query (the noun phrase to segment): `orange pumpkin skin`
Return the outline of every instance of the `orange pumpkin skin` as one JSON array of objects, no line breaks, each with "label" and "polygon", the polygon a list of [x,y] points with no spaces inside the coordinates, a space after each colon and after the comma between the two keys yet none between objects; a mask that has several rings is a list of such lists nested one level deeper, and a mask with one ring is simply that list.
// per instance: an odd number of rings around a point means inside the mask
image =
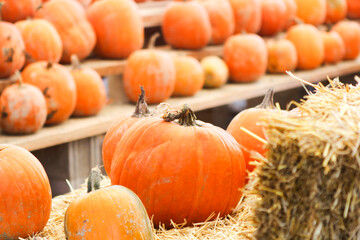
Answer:
[{"label": "orange pumpkin skin", "polygon": [[326,3],[326,18],[325,22],[330,23],[335,23],[345,18],[347,13],[347,4],[346,0],[327,0]]},{"label": "orange pumpkin skin", "polygon": [[93,3],[87,10],[87,15],[96,33],[97,41],[95,51],[98,56],[109,58],[125,58],[135,51],[142,48],[144,41],[144,29],[141,17],[137,5],[132,1],[104,0]]},{"label": "orange pumpkin skin", "polygon": [[236,206],[241,196],[241,191],[245,183],[245,165],[240,147],[232,136],[225,131],[213,125],[201,122],[201,126],[182,126],[177,123],[162,121],[151,118],[147,118],[138,121],[127,130],[118,144],[114,154],[110,177],[112,184],[118,184],[129,188],[138,195],[144,204],[150,217],[154,216],[153,221],[156,226],[161,222],[169,228],[171,219],[176,223],[183,223],[185,218],[188,224],[205,221],[213,212],[222,216],[230,213]]},{"label": "orange pumpkin skin", "polygon": [[259,36],[255,34],[239,34],[231,37],[225,42],[224,49],[224,59],[229,68],[230,80],[234,82],[251,82],[255,81],[263,75],[266,71],[267,63],[267,59],[268,59],[266,46],[264,40]]},{"label": "orange pumpkin skin", "polygon": [[260,31],[262,21],[261,19],[262,15],[261,10],[261,0],[229,0],[232,6],[233,11],[235,20],[235,33],[241,33],[245,31],[245,32],[250,33],[256,33]]},{"label": "orange pumpkin skin", "polygon": [[126,63],[123,79],[123,84],[125,92],[130,101],[136,102],[140,92],[140,86],[143,86],[147,94],[146,101],[150,104],[163,102],[171,96],[174,90],[176,78],[175,66],[171,57],[168,53],[157,50],[149,49],[145,49],[137,51],[130,55]]},{"label": "orange pumpkin skin", "polygon": [[286,39],[282,39],[278,40],[271,40],[266,43],[268,52],[268,64],[267,68],[268,72],[273,73],[285,73],[285,71],[292,71],[296,69],[297,65],[297,52],[295,47],[293,43],[290,41]]},{"label": "orange pumpkin skin", "polygon": [[0,0],[0,2],[4,2],[5,3],[3,7],[1,12],[3,20],[11,22],[15,22],[20,20],[24,20],[28,18],[33,17],[35,13],[37,8],[41,5],[42,1],[40,0]]},{"label": "orange pumpkin skin", "polygon": [[221,44],[225,42],[225,40],[233,34],[235,29],[235,21],[233,11],[231,6],[228,0],[202,0],[200,1],[205,8],[209,16],[210,22],[212,27],[212,31],[211,44]]},{"label": "orange pumpkin skin", "polygon": [[0,217],[1,221],[0,228],[0,239],[18,239],[19,237],[26,238],[31,235],[42,230],[49,218],[50,214],[52,199],[50,184],[45,171],[38,159],[28,151],[23,148],[14,145],[0,144],[0,176],[1,181],[0,198],[3,203],[0,206]]},{"label": "orange pumpkin skin", "polygon": [[321,32],[321,34],[324,44],[325,54],[324,59],[324,63],[328,63],[333,64],[337,63],[342,60],[345,54],[345,45],[341,37],[338,33],[334,31],[329,31],[331,32]]},{"label": "orange pumpkin skin", "polygon": [[293,43],[297,51],[298,61],[298,69],[313,69],[319,67],[323,63],[324,57],[324,45],[319,30],[312,25],[308,24],[300,24],[291,27],[288,31],[286,37],[289,40]]},{"label": "orange pumpkin skin", "polygon": [[162,31],[166,42],[172,46],[176,48],[193,49],[199,49],[206,46],[210,42],[211,38],[211,25],[208,14],[203,6],[199,2],[193,1],[188,2],[174,2],[169,4],[165,10],[163,17],[162,26]]},{"label": "orange pumpkin skin", "polygon": [[324,23],[326,16],[326,0],[296,0],[297,6],[297,16],[305,23],[306,23],[314,25],[319,25],[323,23]]},{"label": "orange pumpkin skin", "polygon": [[96,40],[95,32],[87,18],[83,6],[79,2],[71,0],[52,0],[43,4],[43,6],[36,12],[35,17],[38,18],[42,18],[47,20],[54,25],[60,36],[63,44],[63,52],[61,60],[62,63],[70,63],[71,55],[74,54],[81,60],[89,56],[95,46]]},{"label": "orange pumpkin skin", "polygon": [[32,85],[28,84],[14,84],[4,89],[1,95],[0,100],[1,118],[0,123],[2,131],[7,134],[28,134],[37,132],[45,123],[46,118],[47,114],[47,108],[45,99],[41,91],[36,87]]},{"label": "orange pumpkin skin", "polygon": [[283,0],[263,0],[261,1],[262,11],[262,21],[261,28],[259,34],[262,35],[273,35],[283,30],[288,20],[287,7]]},{"label": "orange pumpkin skin", "polygon": [[76,99],[76,87],[75,82],[69,70],[60,64],[50,64],[44,61],[39,61],[28,65],[23,71],[21,75],[22,75],[23,82],[35,85],[43,92],[47,103],[47,119],[45,124],[49,125],[58,124],[68,119],[75,109]]},{"label": "orange pumpkin skin", "polygon": [[63,47],[61,39],[56,29],[52,24],[45,20],[41,19],[29,19],[21,21],[15,23],[15,25],[20,31],[25,44],[26,58],[26,64],[37,61],[45,60],[46,61],[50,61],[57,64],[60,60],[62,55]]},{"label": "orange pumpkin skin", "polygon": [[360,18],[360,0],[347,0],[347,17],[351,19],[355,19]]},{"label": "orange pumpkin skin", "polygon": [[[71,202],[65,214],[65,231],[66,239],[71,240],[81,240],[85,239],[100,240],[104,239],[143,240],[150,240],[154,239],[149,218],[141,201],[132,191],[122,186],[110,186],[87,194],[79,197]],[[97,229],[103,229],[100,231]]]},{"label": "orange pumpkin skin", "polygon": [[175,86],[172,96],[194,96],[197,92],[201,90],[204,85],[205,80],[204,76],[204,72],[201,65],[199,61],[193,57],[189,56],[182,56],[174,58],[174,61],[176,73],[176,79]]},{"label": "orange pumpkin skin", "polygon": [[17,28],[11,23],[5,22],[0,21],[0,44],[1,48],[0,53],[0,78],[5,78],[9,77],[14,74],[16,70],[20,70],[23,66],[25,62],[25,53],[24,55],[25,46],[21,34]]},{"label": "orange pumpkin skin", "polygon": [[344,59],[348,60],[352,60],[357,58],[360,52],[360,24],[354,21],[342,21],[337,23],[332,27],[332,30],[337,32],[340,35],[344,42],[345,46],[345,54]]}]

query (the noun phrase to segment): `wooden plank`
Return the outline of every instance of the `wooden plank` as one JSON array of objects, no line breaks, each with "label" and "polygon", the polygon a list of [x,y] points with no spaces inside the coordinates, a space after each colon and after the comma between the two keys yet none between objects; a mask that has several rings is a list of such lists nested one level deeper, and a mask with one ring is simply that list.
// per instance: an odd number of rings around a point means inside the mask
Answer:
[{"label": "wooden plank", "polygon": [[162,1],[158,2],[148,1],[150,2],[139,3],[137,4],[139,8],[141,17],[142,17],[143,21],[144,27],[150,27],[161,26],[162,22],[162,18],[167,5],[172,1]]},{"label": "wooden plank", "polygon": [[[86,118],[72,118],[60,125],[42,128],[37,134],[22,136],[8,136],[0,135],[0,143],[16,144],[30,150],[42,149],[48,147],[81,139],[98,135],[105,133],[112,123],[121,117],[125,114],[131,114],[134,109],[134,105],[126,102],[106,106],[99,115]],[[261,96],[271,87],[276,91],[281,91],[301,86],[298,81],[284,74],[285,75],[266,75],[254,83],[240,84],[227,84],[223,87],[219,89],[202,89],[199,93],[192,97],[174,98],[170,98],[167,102],[175,107],[179,107],[183,104],[186,103],[196,111],[207,109],[223,105],[240,100],[245,100]],[[321,80],[325,80],[327,76],[331,77],[340,76],[360,72],[360,58],[354,61],[345,61],[335,65],[329,65],[310,71],[297,71],[296,75],[310,82],[316,82]]]}]

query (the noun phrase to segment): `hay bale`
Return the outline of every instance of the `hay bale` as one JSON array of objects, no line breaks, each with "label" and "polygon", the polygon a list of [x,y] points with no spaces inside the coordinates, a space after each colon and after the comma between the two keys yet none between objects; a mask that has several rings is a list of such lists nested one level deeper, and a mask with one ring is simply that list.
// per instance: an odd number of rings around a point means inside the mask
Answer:
[{"label": "hay bale", "polygon": [[294,114],[286,114],[279,112],[266,119],[268,147],[267,158],[257,168],[252,177],[251,193],[259,196],[259,200],[255,202],[253,207],[254,211],[252,218],[256,225],[254,236],[257,239],[360,239],[360,88],[359,84],[355,86],[345,85],[337,79],[329,81],[329,86],[311,85],[316,88],[316,93],[308,95],[301,104],[293,103],[298,107]]}]

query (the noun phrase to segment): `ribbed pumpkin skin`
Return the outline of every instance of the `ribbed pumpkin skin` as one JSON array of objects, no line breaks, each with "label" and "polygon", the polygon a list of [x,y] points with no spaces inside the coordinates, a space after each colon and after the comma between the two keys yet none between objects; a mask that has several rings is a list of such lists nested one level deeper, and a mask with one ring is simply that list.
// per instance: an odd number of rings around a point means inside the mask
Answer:
[{"label": "ribbed pumpkin skin", "polygon": [[11,134],[25,134],[34,133],[38,131],[45,123],[47,114],[47,110],[46,101],[41,91],[36,87],[32,85],[28,84],[22,84],[20,87],[19,84],[13,84],[5,89],[1,95],[0,100],[0,104],[1,118],[0,122],[1,128],[4,133]]},{"label": "ribbed pumpkin skin", "polygon": [[137,5],[132,1],[104,0],[93,3],[87,10],[87,15],[96,33],[97,41],[95,51],[98,56],[109,58],[125,58],[135,51],[142,48],[144,41],[144,29],[142,20]]},{"label": "ribbed pumpkin skin", "polygon": [[1,48],[0,53],[0,78],[5,78],[9,77],[14,74],[16,70],[20,70],[23,66],[25,62],[25,53],[24,55],[25,46],[21,34],[17,28],[11,23],[5,22],[0,21],[0,44]]},{"label": "ribbed pumpkin skin", "polygon": [[245,29],[245,32],[250,33],[256,33],[260,31],[262,19],[261,4],[261,0],[229,0],[230,4],[231,3],[235,19],[235,33],[242,33]]},{"label": "ribbed pumpkin skin", "polygon": [[151,118],[140,119],[125,132],[118,145],[114,154],[110,177],[112,184],[118,184],[127,187],[136,193],[144,204],[150,217],[154,215],[153,221],[155,225],[162,223],[169,227],[171,218],[175,223],[182,223],[186,218],[188,224],[204,221],[214,212],[223,216],[231,212],[236,206],[241,196],[241,190],[245,182],[245,165],[240,147],[232,136],[225,131],[210,124],[201,122],[202,126],[182,126],[176,123],[161,121]]},{"label": "ribbed pumpkin skin", "polygon": [[49,218],[50,214],[52,198],[50,184],[45,171],[41,164],[31,153],[24,149],[17,146],[2,144],[0,146],[0,180],[1,184],[0,193],[0,240],[15,239],[19,237],[26,238],[31,235],[42,230]]},{"label": "ribbed pumpkin skin", "polygon": [[40,60],[50,61],[54,63],[58,63],[61,58],[63,49],[63,45],[60,36],[55,28],[52,24],[45,20],[41,19],[30,19],[16,22],[15,26],[19,29],[23,38],[25,45],[25,50],[27,55],[26,60],[26,64],[36,61],[42,61]]},{"label": "ribbed pumpkin skin", "polygon": [[332,30],[338,32],[342,39],[343,39],[345,46],[345,54],[344,59],[351,60],[355,59],[359,56],[360,50],[360,24],[354,21],[342,21],[337,23],[332,27]]},{"label": "ribbed pumpkin skin", "polygon": [[68,240],[82,240],[86,239],[91,240],[115,239],[128,240],[150,240],[154,239],[149,218],[141,201],[132,191],[122,186],[110,186],[87,194],[76,199],[69,205],[65,215],[65,233]]},{"label": "ribbed pumpkin skin", "polygon": [[35,13],[37,8],[39,7],[42,2],[41,0],[0,0],[0,2],[4,2],[5,3],[2,10],[2,19],[6,21],[13,22],[19,21],[20,20],[24,20],[30,17],[33,17]]},{"label": "ribbed pumpkin skin", "polygon": [[61,62],[65,63],[69,63],[72,54],[77,55],[80,60],[86,58],[92,51],[95,46],[96,40],[95,32],[90,23],[87,19],[84,8],[82,6],[79,2],[71,0],[52,0],[47,2],[36,13],[34,17],[46,19],[54,25],[60,36],[63,44],[63,52]]},{"label": "ribbed pumpkin skin", "polygon": [[48,113],[46,123],[47,125],[58,124],[68,119],[75,109],[76,99],[76,86],[73,78],[69,70],[60,64],[53,64],[49,67],[47,62],[43,61],[39,61],[29,65],[23,70],[22,75],[23,82],[26,83],[32,84],[38,87],[43,93],[47,102]]},{"label": "ribbed pumpkin skin", "polygon": [[295,0],[297,4],[297,16],[305,23],[306,23],[314,25],[318,25],[322,24],[325,20],[326,16],[326,0]]}]

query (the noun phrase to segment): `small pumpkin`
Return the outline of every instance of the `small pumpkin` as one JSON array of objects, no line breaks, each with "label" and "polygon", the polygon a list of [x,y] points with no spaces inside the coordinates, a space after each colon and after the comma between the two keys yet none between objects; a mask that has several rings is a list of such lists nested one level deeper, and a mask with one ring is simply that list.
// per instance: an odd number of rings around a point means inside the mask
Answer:
[{"label": "small pumpkin", "polygon": [[65,235],[67,240],[100,240],[104,239],[141,240],[153,240],[154,238],[149,218],[143,204],[137,195],[127,188],[119,185],[111,186],[100,189],[100,185],[101,173],[99,169],[93,168],[88,179],[88,189],[87,194],[82,195],[71,202],[66,211],[64,221]]},{"label": "small pumpkin", "polygon": [[195,1],[181,1],[170,3],[166,8],[163,16],[162,25],[162,31],[166,42],[172,46],[176,48],[191,49],[199,49],[206,46],[210,42],[211,38],[211,25],[209,17],[207,12],[203,6],[199,2]]},{"label": "small pumpkin", "polygon": [[344,42],[345,46],[345,54],[344,59],[348,60],[352,60],[357,58],[359,56],[360,50],[360,24],[354,21],[341,21],[337,23],[332,27],[332,30],[338,32]]},{"label": "small pumpkin", "polygon": [[347,1],[345,0],[326,0],[326,18],[325,22],[330,23],[335,23],[342,20],[346,17],[347,11]]},{"label": "small pumpkin", "polygon": [[20,20],[24,20],[28,18],[34,17],[34,15],[38,7],[41,5],[42,1],[40,0],[0,0],[0,2],[3,2],[4,4],[2,11],[0,9],[0,14],[2,14],[2,18],[6,21],[13,22],[13,23]]},{"label": "small pumpkin", "polygon": [[229,75],[229,70],[226,64],[223,59],[222,59],[217,56],[209,56],[202,58],[200,63],[201,63],[204,73],[205,77],[205,81],[204,86],[208,88],[218,88],[222,86],[228,81]]},{"label": "small pumpkin", "polygon": [[257,33],[260,31],[262,20],[261,4],[261,0],[229,0],[233,10],[235,21],[235,33],[241,33],[245,32],[250,33]]},{"label": "small pumpkin", "polygon": [[38,61],[27,66],[22,72],[22,76],[23,82],[35,85],[41,90],[45,97],[47,104],[47,118],[45,124],[50,125],[61,123],[68,119],[75,109],[76,99],[76,84],[70,72],[70,70],[60,64],[43,61]]},{"label": "small pumpkin", "polygon": [[268,58],[267,53],[266,45],[263,39],[259,36],[255,34],[238,34],[232,36],[228,38],[224,45],[224,59],[229,69],[230,76],[230,80],[234,82],[253,82],[260,78],[266,71]]},{"label": "small pumpkin", "polygon": [[305,23],[314,25],[318,25],[323,24],[326,18],[326,0],[296,0],[297,8],[297,17],[300,19]]},{"label": "small pumpkin", "polygon": [[0,97],[0,108],[1,114],[0,123],[2,131],[7,134],[29,134],[37,132],[45,124],[47,113],[46,101],[41,91],[37,87],[22,82],[20,74],[18,71],[18,83],[5,88]]},{"label": "small pumpkin", "polygon": [[267,71],[270,73],[284,73],[287,71],[292,71],[296,69],[297,65],[297,52],[295,47],[293,43],[286,39],[281,39],[277,40],[269,40],[266,44],[268,52],[268,60]]},{"label": "small pumpkin", "polygon": [[360,0],[347,0],[347,17],[351,19],[356,19],[360,18]]},{"label": "small pumpkin", "polygon": [[343,59],[345,54],[345,45],[343,40],[339,34],[335,31],[331,31],[327,32],[326,31],[322,31],[321,33],[322,39],[324,43],[325,56],[324,57],[324,63],[334,64],[337,63]]},{"label": "small pumpkin", "polygon": [[287,11],[287,6],[283,0],[262,0],[261,3],[262,21],[261,28],[259,34],[268,36],[270,35],[274,35],[279,32],[283,30],[289,18]]},{"label": "small pumpkin", "polygon": [[26,238],[42,230],[48,221],[50,215],[52,199],[51,189],[48,177],[43,167],[39,161],[35,156],[25,149],[14,145],[0,144],[0,179],[1,183],[0,192],[0,198],[2,202],[0,205],[0,239],[4,240],[11,239]]}]

